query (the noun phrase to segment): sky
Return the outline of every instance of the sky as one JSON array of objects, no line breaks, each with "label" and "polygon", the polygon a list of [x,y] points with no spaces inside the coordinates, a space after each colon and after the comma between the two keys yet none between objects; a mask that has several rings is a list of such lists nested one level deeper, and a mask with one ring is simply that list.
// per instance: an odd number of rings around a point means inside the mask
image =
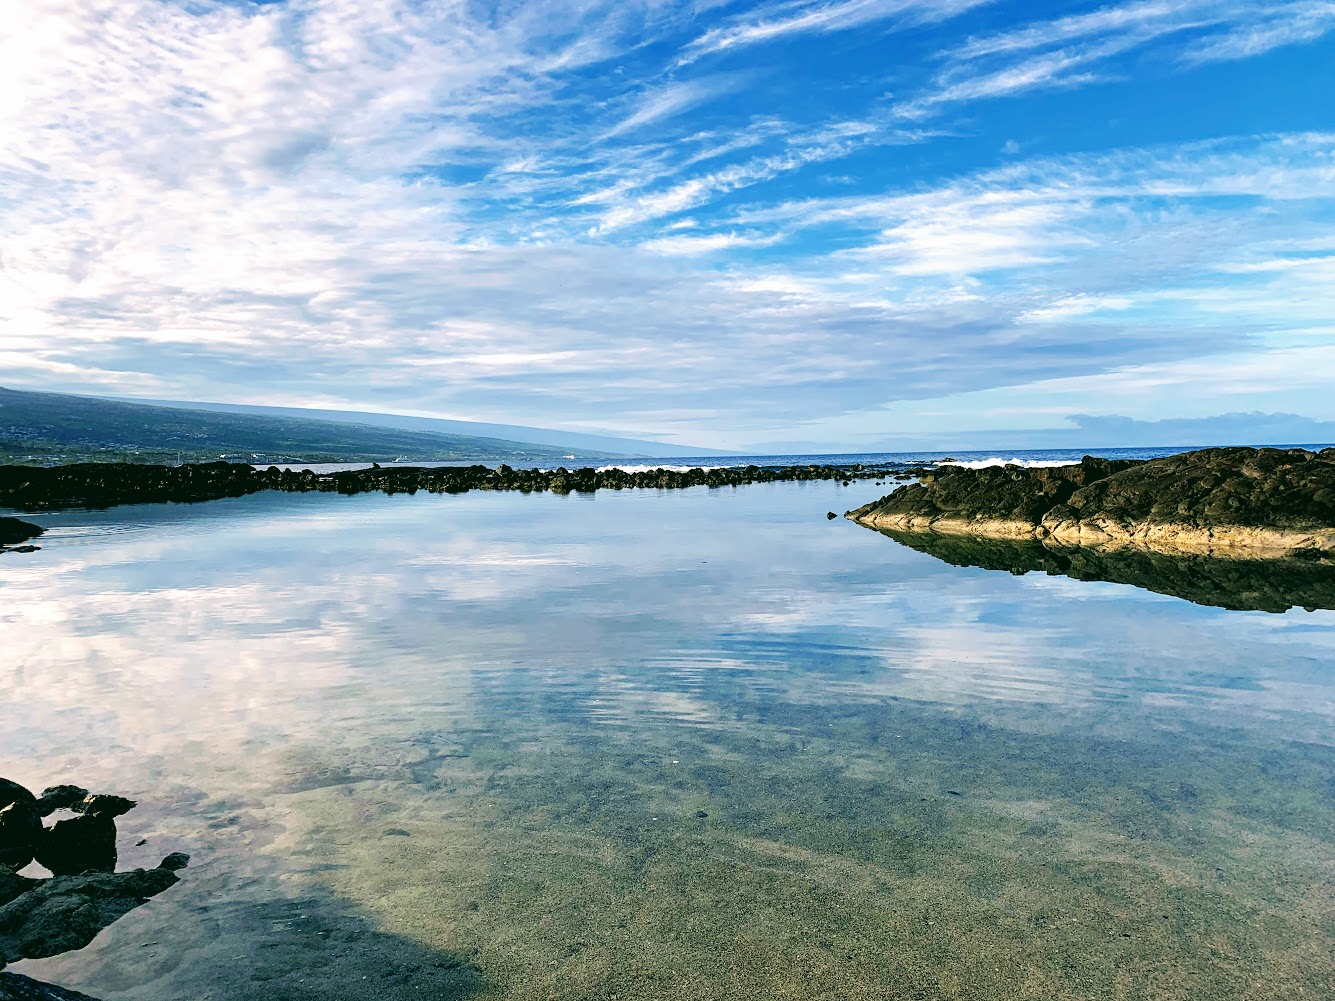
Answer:
[{"label": "sky", "polygon": [[514,3],[443,0],[0,0],[0,386],[117,396],[366,410],[577,429],[733,449],[846,450],[900,437],[1080,427],[1080,420],[1179,421],[1258,411],[1335,420],[1335,0],[1135,0],[1119,3],[958,0],[558,0]]}]

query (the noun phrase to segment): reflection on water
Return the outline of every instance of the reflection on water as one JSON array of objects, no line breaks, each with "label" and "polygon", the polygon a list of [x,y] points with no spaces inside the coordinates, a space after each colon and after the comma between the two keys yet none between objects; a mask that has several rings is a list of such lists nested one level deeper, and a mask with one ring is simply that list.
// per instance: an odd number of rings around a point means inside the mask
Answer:
[{"label": "reflection on water", "polygon": [[0,734],[0,774],[40,787],[73,776],[140,800],[123,825],[129,866],[179,848],[196,857],[182,884],[117,924],[84,952],[19,968],[105,998],[957,998],[1317,998],[1335,990],[1335,613],[1230,613],[1108,583],[1036,575],[1017,579],[944,563],[823,515],[871,500],[877,487],[817,484],[592,496],[254,497],[207,505],[50,516],[43,551],[0,568],[0,681],[11,694]]},{"label": "reflection on water", "polygon": [[1127,584],[1201,604],[1235,610],[1282,612],[1295,608],[1335,610],[1335,561],[1319,555],[1278,559],[1244,559],[1189,553],[1164,553],[1127,546],[1065,546],[1027,539],[1003,539],[883,529],[878,531],[901,544],[959,567],[977,567],[1020,575],[1035,571],[1085,581],[1102,581]]}]

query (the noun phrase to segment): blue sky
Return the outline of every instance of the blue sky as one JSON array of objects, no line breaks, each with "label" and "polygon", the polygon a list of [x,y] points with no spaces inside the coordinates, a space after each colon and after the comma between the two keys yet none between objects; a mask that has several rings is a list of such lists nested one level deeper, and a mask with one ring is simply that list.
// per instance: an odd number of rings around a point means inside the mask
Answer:
[{"label": "blue sky", "polygon": [[371,410],[637,434],[718,447],[855,448],[896,436],[1072,426],[1070,415],[1123,415],[1147,422],[1256,410],[1335,418],[1335,0],[1144,0],[1120,4],[939,0],[549,2],[48,0],[7,6],[0,46],[0,385],[116,395]]}]

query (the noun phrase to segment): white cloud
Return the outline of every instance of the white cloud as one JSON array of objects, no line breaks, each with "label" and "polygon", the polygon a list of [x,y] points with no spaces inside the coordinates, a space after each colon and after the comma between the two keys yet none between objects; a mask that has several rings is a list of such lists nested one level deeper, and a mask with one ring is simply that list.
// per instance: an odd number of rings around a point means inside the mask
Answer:
[{"label": "white cloud", "polygon": [[991,0],[841,0],[841,2],[809,2],[773,4],[753,12],[731,25],[711,29],[694,40],[683,52],[679,65],[689,63],[707,54],[722,52],[794,35],[848,30],[879,21],[898,18],[907,23],[944,20]]},{"label": "white cloud", "polygon": [[1281,46],[1309,42],[1335,29],[1335,4],[1327,0],[1282,0],[1278,3],[1258,4],[1248,0],[1142,0],[1048,20],[969,40],[941,54],[946,64],[928,90],[898,103],[895,110],[903,118],[922,119],[953,103],[1012,96],[1035,90],[1083,86],[1116,76],[1115,57],[1160,43],[1176,45],[1178,59],[1186,64],[1251,57]]},{"label": "white cloud", "polygon": [[[917,176],[897,163],[938,134],[889,126],[883,108],[765,109],[753,104],[705,130],[688,113],[707,99],[744,92],[763,76],[673,76],[662,67],[686,32],[692,4],[579,0],[513,7],[481,20],[464,0],[433,3],[308,0],[280,5],[52,0],[8,7],[0,49],[0,360],[7,384],[185,398],[375,406],[494,419],[698,431],[723,418],[739,428],[1030,379],[1108,371],[1137,356],[1165,363],[1192,351],[1223,351],[1264,330],[1296,328],[1330,307],[1328,266],[1315,251],[1296,263],[1295,248],[1328,232],[1335,198],[1335,137],[1298,134],[1034,160],[925,183],[869,179]],[[1240,5],[1137,4],[961,43],[921,101],[963,101],[1076,81],[1106,69],[1107,52],[1162,30],[1193,45],[1280,22],[1242,16]],[[868,2],[776,6],[724,24],[736,43],[944,16],[969,4]],[[831,163],[860,183],[838,187],[811,180]],[[1325,5],[1290,6],[1318,25]]]}]

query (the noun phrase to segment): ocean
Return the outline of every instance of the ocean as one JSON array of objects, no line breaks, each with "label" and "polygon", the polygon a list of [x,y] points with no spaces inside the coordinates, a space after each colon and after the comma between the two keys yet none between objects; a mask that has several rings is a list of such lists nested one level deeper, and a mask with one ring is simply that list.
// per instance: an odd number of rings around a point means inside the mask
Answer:
[{"label": "ocean", "polygon": [[[35,789],[67,781],[139,801],[120,821],[121,868],[152,865],[171,851],[193,856],[179,884],[114,924],[84,950],[10,968],[109,1001],[323,998],[634,999],[1312,999],[1335,996],[1335,610],[1235,610],[1119,582],[954,565],[827,514],[864,505],[889,489],[861,480],[583,494],[285,495],[32,516],[49,529],[36,553],[0,556],[0,774]],[[955,460],[1069,461],[1066,452],[956,453]],[[872,455],[789,460],[887,462]]]}]

